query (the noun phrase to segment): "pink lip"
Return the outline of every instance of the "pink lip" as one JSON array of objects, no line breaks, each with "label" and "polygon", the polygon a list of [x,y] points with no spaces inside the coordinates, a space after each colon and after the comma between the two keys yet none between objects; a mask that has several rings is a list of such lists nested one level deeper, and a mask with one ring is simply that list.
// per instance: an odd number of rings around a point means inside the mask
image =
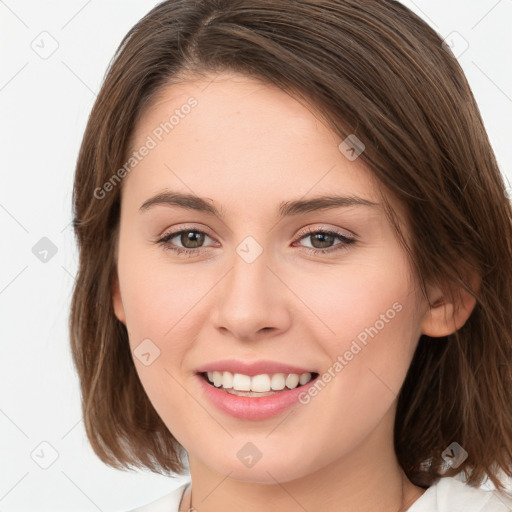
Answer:
[{"label": "pink lip", "polygon": [[202,391],[211,402],[219,409],[223,412],[240,419],[251,420],[262,420],[280,414],[293,405],[299,405],[299,395],[307,391],[310,386],[315,384],[316,379],[312,380],[305,385],[289,390],[279,392],[273,395],[258,397],[250,397],[233,395],[208,383],[201,375],[197,375]]},{"label": "pink lip", "polygon": [[300,367],[268,360],[263,360],[250,363],[237,360],[222,360],[203,365],[197,369],[198,374],[211,371],[228,371],[232,373],[238,373],[250,376],[260,375],[260,374],[291,373],[299,374],[300,375],[304,373],[318,373],[318,371],[310,369],[305,369]]},{"label": "pink lip", "polygon": [[203,375],[196,374],[201,390],[209,401],[221,411],[236,418],[248,420],[263,420],[280,414],[292,406],[300,404],[299,397],[302,393],[307,393],[309,387],[315,384],[318,376],[310,381],[306,384],[293,389],[284,390],[272,395],[257,397],[251,397],[234,395],[214,386],[207,382]]}]

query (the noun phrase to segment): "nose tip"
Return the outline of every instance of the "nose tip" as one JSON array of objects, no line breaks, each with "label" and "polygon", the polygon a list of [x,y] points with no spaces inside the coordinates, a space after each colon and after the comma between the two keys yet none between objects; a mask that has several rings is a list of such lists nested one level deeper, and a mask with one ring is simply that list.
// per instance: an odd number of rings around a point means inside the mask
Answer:
[{"label": "nose tip", "polygon": [[245,342],[252,341],[259,337],[269,335],[275,331],[280,331],[289,327],[290,321],[289,309],[284,291],[285,287],[277,286],[275,274],[270,271],[264,256],[260,255],[256,260],[249,264],[240,257],[223,282],[218,293],[213,318],[215,326],[225,333],[229,332],[239,340]]}]

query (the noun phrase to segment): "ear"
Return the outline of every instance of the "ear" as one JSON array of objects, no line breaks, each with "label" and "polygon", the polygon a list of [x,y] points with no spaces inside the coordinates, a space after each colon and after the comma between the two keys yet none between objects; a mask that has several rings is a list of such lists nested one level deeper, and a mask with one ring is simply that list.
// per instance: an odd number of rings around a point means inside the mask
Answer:
[{"label": "ear", "polygon": [[[431,304],[425,314],[423,320],[421,333],[431,337],[442,337],[452,334],[462,327],[468,319],[476,304],[476,299],[466,290],[462,287],[457,288],[452,286],[444,289],[438,286],[431,286],[427,288]],[[476,293],[480,286],[481,278],[475,274],[470,280],[470,288]]]},{"label": "ear", "polygon": [[119,321],[126,325],[126,319],[124,309],[121,298],[119,283],[118,277],[116,272],[113,283],[112,288],[112,296],[113,306],[115,314]]}]

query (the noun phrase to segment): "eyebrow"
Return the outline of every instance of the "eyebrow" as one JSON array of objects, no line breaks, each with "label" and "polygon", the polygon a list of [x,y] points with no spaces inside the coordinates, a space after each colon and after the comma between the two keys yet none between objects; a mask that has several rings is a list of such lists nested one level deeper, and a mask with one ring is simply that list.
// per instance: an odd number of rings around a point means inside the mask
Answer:
[{"label": "eyebrow", "polygon": [[[307,199],[303,199],[284,202],[280,203],[278,212],[280,217],[294,216],[315,211],[335,208],[357,206],[365,206],[372,207],[380,205],[368,199],[353,195],[344,196],[334,195],[325,195]],[[194,195],[169,191],[160,193],[150,198],[143,203],[139,209],[141,213],[146,211],[155,206],[177,206],[186,209],[204,213],[224,219],[224,215],[213,203],[211,199],[208,200]]]}]

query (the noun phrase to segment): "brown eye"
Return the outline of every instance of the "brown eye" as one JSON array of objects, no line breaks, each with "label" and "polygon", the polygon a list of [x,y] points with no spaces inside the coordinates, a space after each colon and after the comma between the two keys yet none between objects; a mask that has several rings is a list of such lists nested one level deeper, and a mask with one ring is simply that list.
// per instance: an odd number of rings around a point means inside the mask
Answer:
[{"label": "brown eye", "polygon": [[179,254],[184,253],[191,255],[199,253],[202,248],[206,238],[210,238],[205,232],[193,229],[187,229],[183,230],[175,231],[166,235],[156,242],[163,245],[165,249],[172,250]]},{"label": "brown eye", "polygon": [[[355,243],[357,239],[348,237],[339,232],[330,230],[309,230],[306,234],[300,237],[300,240],[309,239],[311,240],[311,247],[305,247],[314,254],[329,253],[334,251],[347,249],[349,245]],[[335,244],[335,240],[340,240],[340,243]]]},{"label": "brown eye", "polygon": [[192,249],[200,247],[203,242],[205,238],[205,234],[197,231],[187,230],[188,231],[183,231],[179,233],[180,237],[179,239],[180,243],[182,243],[185,248]]},{"label": "brown eye", "polygon": [[314,248],[327,248],[331,246],[335,241],[336,237],[332,235],[320,232],[313,235],[309,235],[311,239]]}]

